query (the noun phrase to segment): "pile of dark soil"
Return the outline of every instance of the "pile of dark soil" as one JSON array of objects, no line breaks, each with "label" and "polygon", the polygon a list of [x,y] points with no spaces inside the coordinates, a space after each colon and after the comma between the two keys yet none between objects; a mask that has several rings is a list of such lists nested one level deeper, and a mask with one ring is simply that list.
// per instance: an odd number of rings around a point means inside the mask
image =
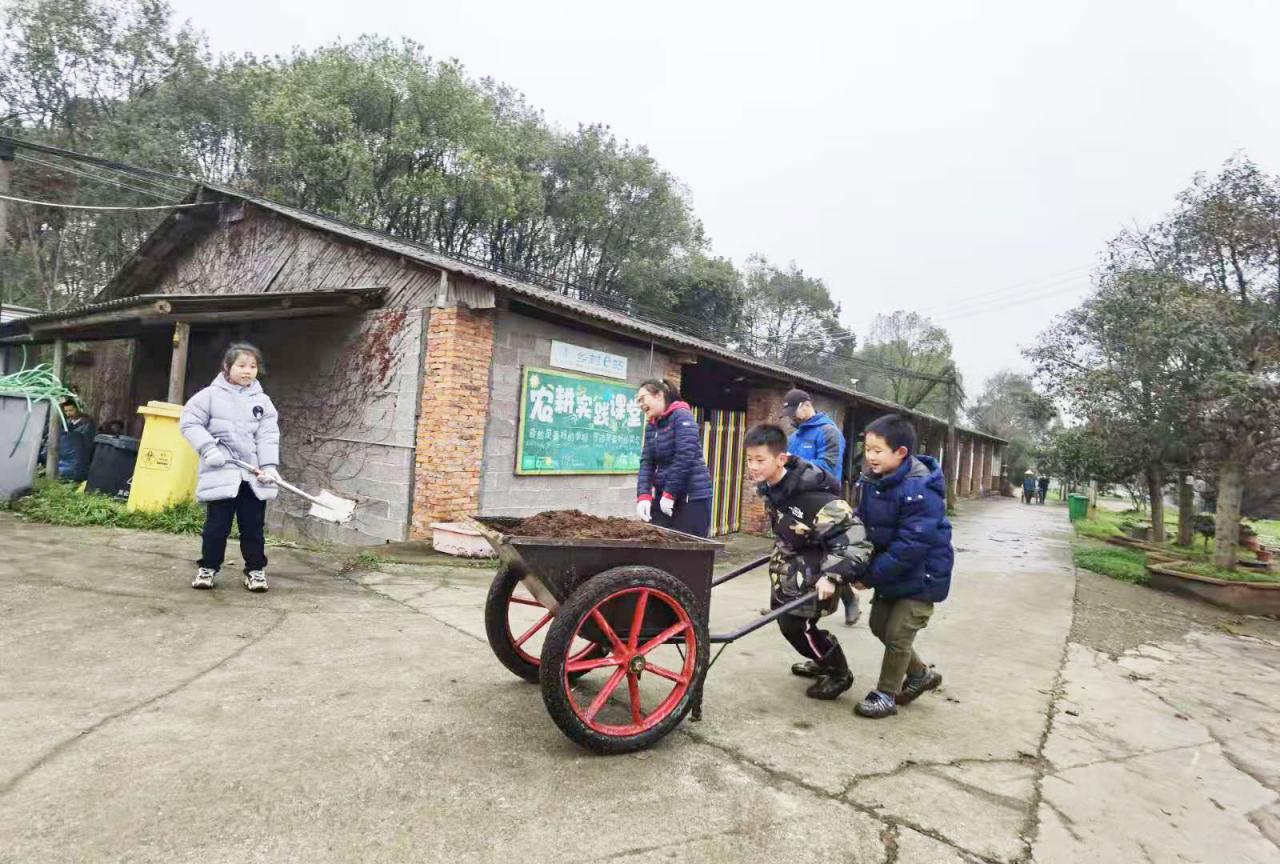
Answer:
[{"label": "pile of dark soil", "polygon": [[506,532],[514,536],[566,539],[603,539],[643,541],[649,543],[672,543],[672,538],[658,529],[640,521],[613,517],[603,518],[590,515],[577,510],[546,511],[523,521]]}]

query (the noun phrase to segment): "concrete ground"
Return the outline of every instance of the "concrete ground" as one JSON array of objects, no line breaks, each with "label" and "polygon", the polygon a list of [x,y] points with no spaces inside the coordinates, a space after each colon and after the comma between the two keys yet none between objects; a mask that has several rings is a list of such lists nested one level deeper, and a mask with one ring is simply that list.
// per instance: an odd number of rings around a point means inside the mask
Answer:
[{"label": "concrete ground", "polygon": [[[197,543],[191,538],[28,525],[0,513],[0,862],[497,861],[753,862],[1280,862],[1280,626],[1218,613],[1188,601],[1072,571],[1064,510],[1005,501],[968,502],[957,524],[958,567],[951,599],[940,608],[917,644],[947,682],[892,719],[875,722],[852,716],[854,700],[874,684],[880,653],[865,626],[836,628],[859,678],[853,691],[832,704],[806,700],[785,642],[769,627],[730,647],[707,678],[704,721],[688,722],[649,752],[610,758],[592,756],[569,742],[546,715],[538,688],[515,679],[489,654],[480,611],[492,571],[477,567],[391,564],[355,571],[326,556],[273,548],[270,594],[250,595],[226,577],[212,593],[187,588]],[[749,620],[767,600],[762,572],[715,590],[713,631]],[[760,541],[737,540],[725,561],[747,559]]]}]

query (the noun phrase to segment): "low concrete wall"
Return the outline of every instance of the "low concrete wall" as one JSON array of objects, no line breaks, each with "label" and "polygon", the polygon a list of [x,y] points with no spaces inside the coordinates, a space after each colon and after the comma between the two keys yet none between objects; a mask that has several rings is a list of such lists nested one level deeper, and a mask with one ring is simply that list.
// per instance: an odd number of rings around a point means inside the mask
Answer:
[{"label": "low concrete wall", "polygon": [[1153,588],[1196,598],[1239,613],[1280,617],[1280,583],[1257,583],[1225,581],[1195,574],[1182,572],[1165,565],[1154,565],[1148,568]]}]

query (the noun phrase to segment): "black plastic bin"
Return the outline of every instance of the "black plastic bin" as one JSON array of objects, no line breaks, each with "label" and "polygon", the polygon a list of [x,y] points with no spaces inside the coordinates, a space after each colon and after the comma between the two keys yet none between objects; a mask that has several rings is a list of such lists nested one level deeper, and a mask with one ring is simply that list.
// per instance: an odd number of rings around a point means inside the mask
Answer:
[{"label": "black plastic bin", "polygon": [[87,489],[119,497],[127,497],[138,454],[139,439],[126,436],[100,435],[95,436],[92,459],[87,478]]}]

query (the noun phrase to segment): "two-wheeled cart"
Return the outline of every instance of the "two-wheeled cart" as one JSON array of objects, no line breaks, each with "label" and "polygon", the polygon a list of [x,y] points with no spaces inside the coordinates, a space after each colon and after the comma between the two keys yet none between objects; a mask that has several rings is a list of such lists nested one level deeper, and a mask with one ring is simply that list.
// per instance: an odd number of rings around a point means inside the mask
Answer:
[{"label": "two-wheeled cart", "polygon": [[732,643],[814,598],[812,591],[725,635],[708,632],[711,589],[768,563],[766,555],[715,579],[712,572],[720,543],[664,529],[667,542],[520,536],[518,519],[479,517],[475,520],[501,560],[485,605],[486,632],[493,652],[510,671],[527,681],[540,683],[544,702],[553,720],[572,741],[601,754],[626,753],[646,748],[668,734],[692,711],[694,720],[700,719],[703,682],[712,663],[711,645]]}]

